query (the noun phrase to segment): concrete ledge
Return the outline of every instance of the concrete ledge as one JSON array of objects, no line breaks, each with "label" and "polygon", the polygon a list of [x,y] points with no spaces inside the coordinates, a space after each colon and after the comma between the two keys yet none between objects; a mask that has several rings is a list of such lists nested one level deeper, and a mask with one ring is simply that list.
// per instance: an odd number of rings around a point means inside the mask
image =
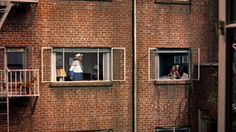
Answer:
[{"label": "concrete ledge", "polygon": [[112,86],[112,81],[83,81],[79,82],[51,82],[50,85],[52,87],[95,87],[108,86]]},{"label": "concrete ledge", "polygon": [[158,80],[154,81],[154,84],[157,85],[188,85],[192,82],[189,80],[182,80],[178,79],[175,79],[171,80]]}]

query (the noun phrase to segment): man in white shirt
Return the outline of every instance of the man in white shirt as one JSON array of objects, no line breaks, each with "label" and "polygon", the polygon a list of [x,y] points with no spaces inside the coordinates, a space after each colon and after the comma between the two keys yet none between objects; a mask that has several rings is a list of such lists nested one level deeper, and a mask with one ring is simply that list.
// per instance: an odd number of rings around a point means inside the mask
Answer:
[{"label": "man in white shirt", "polygon": [[79,53],[75,55],[75,59],[72,64],[69,70],[71,79],[74,81],[81,80],[83,80],[83,72],[82,61],[83,57],[82,59],[83,55]]}]

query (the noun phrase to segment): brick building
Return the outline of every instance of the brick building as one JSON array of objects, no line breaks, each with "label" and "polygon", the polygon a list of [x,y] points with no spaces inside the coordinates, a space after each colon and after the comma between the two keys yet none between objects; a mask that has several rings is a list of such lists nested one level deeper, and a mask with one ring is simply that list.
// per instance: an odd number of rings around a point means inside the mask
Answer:
[{"label": "brick building", "polygon": [[219,93],[218,100],[218,131],[221,132],[227,131],[232,132],[236,130],[236,115],[235,117],[236,111],[236,87],[235,82],[236,78],[235,77],[236,73],[235,69],[236,53],[236,49],[235,45],[236,41],[236,29],[235,31],[236,25],[236,2],[232,0],[225,0],[223,1],[219,1],[219,14],[219,20],[221,25],[219,39],[218,38],[219,46],[219,82],[218,89]]},{"label": "brick building", "polygon": [[[0,56],[2,61],[0,65],[1,69],[0,77],[1,77],[0,91],[2,98],[1,108],[6,115],[1,117],[1,125],[9,123],[9,131],[108,131],[129,132],[135,129],[140,132],[161,131],[165,129],[179,129],[184,131],[206,129],[209,121],[201,118],[201,113],[205,113],[205,118],[216,118],[215,103],[210,108],[208,100],[209,94],[216,89],[215,77],[217,66],[208,64],[217,62],[217,36],[214,25],[217,21],[218,2],[214,0],[191,1],[185,0],[181,1],[169,0],[137,0],[135,21],[133,15],[134,7],[131,0],[43,0],[35,1],[15,0],[10,2],[1,1],[2,16],[0,36]],[[83,68],[82,79],[78,80],[70,76],[71,67],[78,52],[82,54],[84,59],[79,61]],[[174,74],[169,74],[172,67],[181,69],[181,76],[174,78]],[[0,130],[6,131],[7,127],[2,126]],[[7,17],[3,24],[4,16],[7,12]],[[137,48],[135,53],[134,47],[135,43]],[[136,64],[133,57],[137,57]],[[137,29],[135,33],[134,26]]]}]

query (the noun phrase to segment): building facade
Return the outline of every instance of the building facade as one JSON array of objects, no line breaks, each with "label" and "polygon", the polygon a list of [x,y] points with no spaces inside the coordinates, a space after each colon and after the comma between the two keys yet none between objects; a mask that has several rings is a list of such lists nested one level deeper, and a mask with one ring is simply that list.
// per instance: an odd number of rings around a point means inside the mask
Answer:
[{"label": "building facade", "polygon": [[[0,90],[2,99],[7,96],[7,104],[6,116],[1,117],[1,125],[6,121],[9,127],[1,127],[3,131],[107,131],[128,132],[133,131],[144,132],[169,130],[196,131],[207,131],[210,120],[217,120],[216,103],[208,100],[216,89],[217,65],[211,64],[217,62],[217,34],[215,26],[218,18],[218,1],[206,0],[201,1],[193,0],[184,0],[180,1],[170,0],[137,0],[134,8],[134,1],[128,0],[47,0],[32,1],[16,0],[9,3],[1,2],[2,20],[7,11],[7,16],[4,22],[1,21],[0,42],[1,71],[0,75],[1,79]],[[71,68],[75,61],[79,61],[78,69]],[[77,56],[82,56],[82,59],[77,59]],[[138,59],[134,64],[134,57]]]},{"label": "building facade", "polygon": [[223,1],[219,1],[220,6],[219,7],[219,19],[221,23],[221,34],[219,37],[219,59],[220,57],[219,64],[219,84],[218,89],[219,93],[218,104],[218,119],[219,117],[218,125],[218,129],[220,132],[227,131],[232,132],[236,130],[235,123],[235,27],[236,19],[235,9],[236,5],[235,1],[231,0],[227,0]]}]

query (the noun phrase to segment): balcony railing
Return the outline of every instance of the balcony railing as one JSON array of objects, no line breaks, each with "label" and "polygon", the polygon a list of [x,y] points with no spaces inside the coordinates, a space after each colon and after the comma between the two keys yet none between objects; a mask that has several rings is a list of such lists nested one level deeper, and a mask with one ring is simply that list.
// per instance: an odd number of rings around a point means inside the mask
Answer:
[{"label": "balcony railing", "polygon": [[0,70],[0,96],[39,96],[39,70],[37,69],[19,69],[15,70]]}]

